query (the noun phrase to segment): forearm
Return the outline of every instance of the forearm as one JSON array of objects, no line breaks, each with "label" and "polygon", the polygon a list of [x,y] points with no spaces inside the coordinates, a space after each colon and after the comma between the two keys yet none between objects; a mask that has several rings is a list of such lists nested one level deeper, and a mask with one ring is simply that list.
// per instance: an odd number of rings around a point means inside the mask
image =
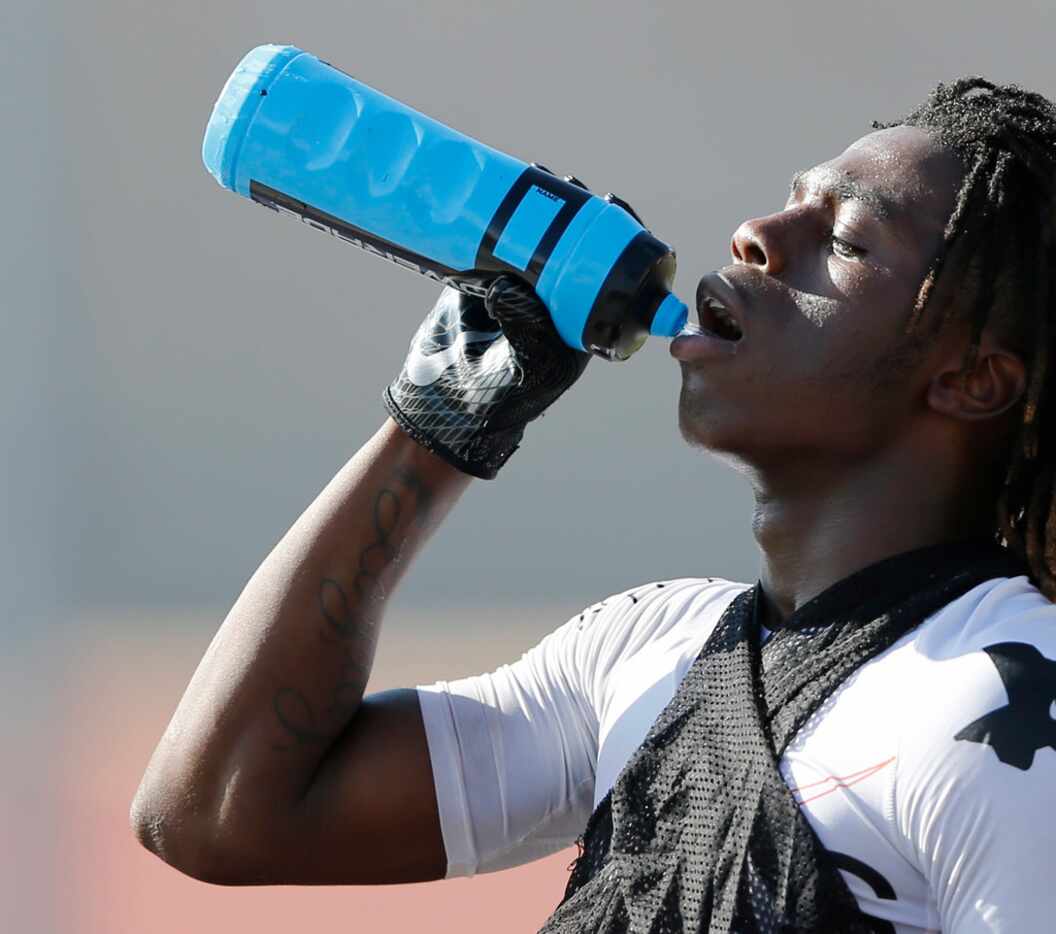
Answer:
[{"label": "forearm", "polygon": [[209,646],[153,756],[133,809],[150,797],[149,813],[182,822],[201,820],[217,827],[292,806],[305,794],[323,757],[357,712],[369,675],[386,600],[420,546],[463,492],[471,479],[428,453],[389,421],[345,466],[290,529],[252,577]]}]

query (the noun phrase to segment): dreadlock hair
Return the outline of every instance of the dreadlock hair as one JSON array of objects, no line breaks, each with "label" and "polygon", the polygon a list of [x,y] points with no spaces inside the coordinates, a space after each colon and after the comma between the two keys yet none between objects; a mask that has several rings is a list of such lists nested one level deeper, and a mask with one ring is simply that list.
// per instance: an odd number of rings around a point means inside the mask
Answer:
[{"label": "dreadlock hair", "polygon": [[1054,445],[1056,390],[1049,376],[1049,360],[1056,332],[1056,257],[1053,225],[1056,220],[1056,106],[1046,98],[1013,85],[996,85],[980,77],[964,77],[950,84],[939,84],[923,104],[902,119],[890,124],[873,123],[876,130],[904,124],[925,129],[959,156],[966,169],[956,203],[946,225],[942,243],[921,284],[906,326],[907,335],[918,340],[925,312],[942,282],[949,284],[958,301],[948,300],[945,309],[929,316],[932,334],[957,310],[970,322],[970,340],[964,366],[969,371],[976,363],[982,331],[988,326],[1023,358],[1028,367],[1028,386],[1021,408],[1021,420],[1003,468],[1004,476],[995,514],[995,539],[1025,560],[1040,591],[1056,602],[1056,449]]}]

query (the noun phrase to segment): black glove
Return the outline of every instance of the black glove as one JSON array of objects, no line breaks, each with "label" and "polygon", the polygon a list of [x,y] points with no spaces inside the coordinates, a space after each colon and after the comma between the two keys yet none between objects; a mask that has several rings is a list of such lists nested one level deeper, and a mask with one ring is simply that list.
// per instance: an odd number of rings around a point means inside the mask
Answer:
[{"label": "black glove", "polygon": [[383,399],[390,416],[416,441],[463,472],[485,479],[493,478],[519,445],[526,424],[539,416],[580,377],[592,355],[571,349],[558,335],[549,313],[530,286],[513,276],[501,276],[492,283],[483,299],[446,287],[413,339],[401,373],[388,388]]}]

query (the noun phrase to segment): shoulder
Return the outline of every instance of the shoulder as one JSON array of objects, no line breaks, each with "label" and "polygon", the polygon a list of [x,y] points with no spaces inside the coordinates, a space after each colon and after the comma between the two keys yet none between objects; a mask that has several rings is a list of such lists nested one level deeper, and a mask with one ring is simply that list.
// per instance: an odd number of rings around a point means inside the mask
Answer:
[{"label": "shoulder", "polygon": [[908,637],[905,647],[905,675],[913,674],[911,694],[918,710],[926,710],[928,715],[915,721],[930,746],[947,733],[952,742],[970,741],[970,731],[961,730],[969,722],[1011,702],[1018,704],[1027,697],[1056,699],[1056,607],[1024,577],[994,579],[979,585],[932,616]]},{"label": "shoulder", "polygon": [[1056,845],[1056,608],[1024,577],[991,580],[973,589],[925,622],[897,651],[904,656],[897,682],[905,693],[896,770],[895,816],[908,857],[924,872],[938,904],[945,927],[967,930],[982,909],[1010,922],[1009,930],[1039,930],[1018,915],[1046,889],[1047,864]]},{"label": "shoulder", "polygon": [[585,608],[545,638],[524,659],[573,685],[596,705],[614,671],[674,640],[703,640],[734,597],[749,585],[718,578],[679,578],[640,584],[609,596]]},{"label": "shoulder", "polygon": [[[897,803],[904,829],[915,839],[919,852],[930,850],[950,820],[959,822],[979,820],[986,814],[1008,821],[1012,811],[1046,805],[1039,813],[1048,814],[1056,799],[1056,607],[1023,577],[995,579],[978,586],[927,620],[894,654],[903,656],[892,669],[904,691],[897,772]],[[1056,824],[1046,832],[1056,839]]]},{"label": "shoulder", "polygon": [[749,585],[720,578],[682,578],[648,582],[611,595],[585,609],[565,625],[589,636],[596,650],[611,656],[631,654],[671,632],[710,630],[736,595],[747,589]]},{"label": "shoulder", "polygon": [[948,656],[961,651],[974,651],[992,639],[1016,634],[1036,641],[1056,644],[1056,607],[1024,575],[1010,578],[996,578],[982,583],[948,604],[928,619],[918,631],[918,648],[937,656]]},{"label": "shoulder", "polygon": [[583,675],[585,688],[592,698],[595,709],[603,711],[614,684],[628,680],[638,683],[642,670],[678,673],[694,657],[731,601],[750,585],[719,578],[679,578],[642,584],[610,596],[586,609],[567,624],[576,630],[576,667]]}]

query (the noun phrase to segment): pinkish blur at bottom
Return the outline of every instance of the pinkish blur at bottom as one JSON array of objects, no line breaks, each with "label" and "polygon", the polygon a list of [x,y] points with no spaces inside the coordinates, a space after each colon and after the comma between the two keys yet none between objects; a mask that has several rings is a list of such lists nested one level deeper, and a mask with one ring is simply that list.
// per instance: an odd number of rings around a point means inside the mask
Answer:
[{"label": "pinkish blur at bottom", "polygon": [[[61,789],[55,815],[62,841],[55,858],[55,901],[57,929],[65,934],[267,934],[353,932],[457,932],[465,934],[536,932],[560,898],[574,848],[514,870],[479,877],[416,885],[373,887],[288,887],[230,888],[211,886],[183,876],[140,848],[128,827],[128,807],[148,758],[210,636],[201,626],[150,623],[140,627],[103,625],[94,633],[102,637],[84,652],[65,687],[74,706],[61,728]],[[535,639],[498,637],[483,651],[479,635],[461,644],[445,626],[444,637],[396,634],[383,641],[370,690],[465,675],[514,658]]]}]

